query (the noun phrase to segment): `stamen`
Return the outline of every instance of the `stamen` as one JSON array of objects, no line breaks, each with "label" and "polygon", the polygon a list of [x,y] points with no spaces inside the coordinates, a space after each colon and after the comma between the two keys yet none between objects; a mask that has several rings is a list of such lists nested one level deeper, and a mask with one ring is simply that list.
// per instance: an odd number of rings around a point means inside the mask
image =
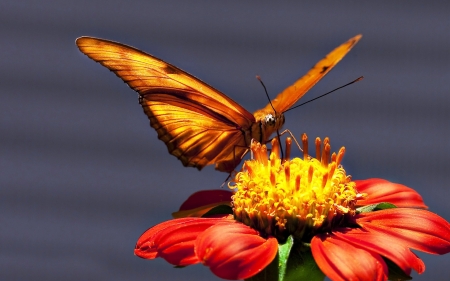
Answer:
[{"label": "stamen", "polygon": [[314,167],[311,165],[309,166],[308,175],[308,183],[311,184],[312,182],[313,175],[314,171]]},{"label": "stamen", "polygon": [[[321,160],[323,166],[327,166],[329,157],[329,155],[331,147],[328,147],[328,153],[327,152],[327,146],[329,146],[329,142],[330,142],[328,137],[324,137],[326,138],[323,141],[323,148]],[[328,154],[328,156],[326,155]]]},{"label": "stamen", "polygon": [[315,141],[316,151],[316,159],[320,161],[321,157],[321,140],[318,136]]},{"label": "stamen", "polygon": [[279,155],[278,157],[273,153],[271,153],[270,156],[270,167],[276,167],[276,163],[279,159]]},{"label": "stamen", "polygon": [[328,178],[328,174],[324,174],[322,177],[322,183],[321,187],[324,188],[326,185]]},{"label": "stamen", "polygon": [[266,165],[268,164],[268,158],[267,149],[266,145],[262,145],[261,147],[260,145],[260,155],[261,155],[260,157],[262,161],[263,164]]},{"label": "stamen", "polygon": [[286,146],[286,155],[284,160],[287,161],[289,161],[290,157],[291,149],[292,139],[289,137],[287,137],[285,142]]},{"label": "stamen", "polygon": [[291,162],[287,161],[284,163],[284,167],[285,173],[286,183],[289,189],[290,185],[290,163]]},{"label": "stamen", "polygon": [[278,138],[273,138],[271,142],[271,146],[272,148],[271,152],[276,155],[275,156],[276,158],[280,158],[280,148]]},{"label": "stamen", "polygon": [[331,162],[336,162],[336,154],[334,151],[333,154],[331,156]]},{"label": "stamen", "polygon": [[328,180],[331,180],[334,174],[336,167],[337,167],[335,162],[332,162],[328,167]]},{"label": "stamen", "polygon": [[336,161],[336,164],[339,166],[344,156],[345,152],[345,147],[341,147],[341,148],[338,153]]},{"label": "stamen", "polygon": [[254,155],[255,160],[264,165],[267,165],[268,161],[267,151],[267,147],[264,145],[262,145],[258,142],[253,142],[251,145],[251,149]]},{"label": "stamen", "polygon": [[325,142],[327,139],[327,137],[324,141],[324,149],[322,153],[322,165],[326,167],[328,164],[328,159],[330,159],[330,152],[331,148],[330,144]]},{"label": "stamen", "polygon": [[300,191],[301,176],[299,173],[296,177],[295,182],[295,187],[296,191]]},{"label": "stamen", "polygon": [[302,142],[303,146],[303,159],[305,159],[305,161],[308,157],[308,138],[306,134],[307,133],[303,133],[301,137]]},{"label": "stamen", "polygon": [[276,185],[276,177],[275,173],[271,170],[270,171],[270,179],[271,185],[275,187]]},{"label": "stamen", "polygon": [[250,147],[251,152],[252,151],[254,159],[258,161],[259,161],[259,155],[257,155],[258,153],[258,147],[260,147],[260,143],[257,142],[252,140]]}]

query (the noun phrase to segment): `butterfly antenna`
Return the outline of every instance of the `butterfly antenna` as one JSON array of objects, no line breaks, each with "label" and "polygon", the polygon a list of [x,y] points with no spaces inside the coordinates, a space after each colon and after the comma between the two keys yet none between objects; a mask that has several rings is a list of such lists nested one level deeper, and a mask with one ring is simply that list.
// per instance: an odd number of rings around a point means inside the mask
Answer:
[{"label": "butterfly antenna", "polygon": [[263,87],[265,91],[267,97],[271,106],[275,113],[276,113],[276,111],[273,105],[269,96],[266,88],[262,80],[261,79],[261,78],[258,74],[256,77]]},{"label": "butterfly antenna", "polygon": [[[256,76],[256,77],[260,82],[264,89],[267,97],[271,106],[274,111],[275,115],[276,113],[276,111],[273,105],[269,96],[266,88],[264,84],[259,75]],[[281,137],[278,129],[277,131],[277,137],[280,145],[280,149],[282,158],[283,160],[284,156],[283,149],[281,143]]]},{"label": "butterfly antenna", "polygon": [[295,106],[283,112],[284,113],[288,111],[301,106],[318,99],[323,97],[336,91],[340,89],[350,85],[357,82],[361,81],[361,80],[365,77],[361,76],[360,77],[354,80],[353,81],[346,84],[326,93],[308,101]]}]

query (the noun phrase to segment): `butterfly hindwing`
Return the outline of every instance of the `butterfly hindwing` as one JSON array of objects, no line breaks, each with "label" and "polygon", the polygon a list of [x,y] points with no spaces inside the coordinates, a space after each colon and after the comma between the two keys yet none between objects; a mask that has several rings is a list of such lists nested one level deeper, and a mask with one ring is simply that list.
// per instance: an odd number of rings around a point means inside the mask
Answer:
[{"label": "butterfly hindwing", "polygon": [[140,101],[145,113],[149,117],[151,125],[158,133],[158,138],[165,142],[170,153],[174,155],[178,158],[187,166],[192,166],[200,168],[206,165],[219,162],[232,152],[233,147],[228,148],[228,144],[235,144],[239,143],[242,136],[242,132],[236,128],[236,125],[231,123],[222,116],[211,110],[194,102],[185,103],[185,100],[177,97],[172,94],[153,93],[148,95],[142,95]]}]

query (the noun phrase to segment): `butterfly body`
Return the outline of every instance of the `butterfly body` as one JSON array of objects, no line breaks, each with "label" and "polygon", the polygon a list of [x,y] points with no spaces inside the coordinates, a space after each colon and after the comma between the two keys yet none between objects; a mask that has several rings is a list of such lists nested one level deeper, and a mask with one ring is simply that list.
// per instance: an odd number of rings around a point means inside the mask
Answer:
[{"label": "butterfly body", "polygon": [[202,169],[206,165],[215,164],[217,170],[227,172],[233,171],[239,163],[253,139],[264,144],[269,139],[271,135],[282,127],[285,120],[283,112],[287,110],[330,70],[360,39],[361,35],[357,35],[334,50],[312,68],[308,73],[278,95],[270,104],[252,114],[230,98],[199,79],[164,61],[130,46],[107,40],[90,37],[81,37],[76,40],[76,44],[83,53],[112,71],[139,94],[139,102],[150,121],[150,125],[156,130],[158,136],[166,145],[170,153],[177,157],[186,166]]}]

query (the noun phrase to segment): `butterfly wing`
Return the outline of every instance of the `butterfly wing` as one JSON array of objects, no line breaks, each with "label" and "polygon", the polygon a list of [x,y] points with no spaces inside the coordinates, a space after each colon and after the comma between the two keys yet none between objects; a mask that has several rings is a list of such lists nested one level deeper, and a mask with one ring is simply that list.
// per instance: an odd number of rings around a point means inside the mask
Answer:
[{"label": "butterfly wing", "polygon": [[[362,35],[357,35],[336,48],[320,61],[302,77],[293,84],[284,90],[272,101],[272,105],[278,113],[282,113],[291,107],[310,89],[332,69],[352,48],[357,42],[361,39]],[[261,112],[273,112],[273,107],[269,104],[264,108],[254,113],[255,116],[263,116],[266,114]]]},{"label": "butterfly wing", "polygon": [[132,88],[139,93],[139,101],[150,121],[151,126],[157,131],[158,137],[167,145],[169,152],[182,161],[183,165],[202,168],[206,165],[213,164],[225,171],[221,162],[227,163],[239,158],[245,151],[246,144],[243,135],[243,130],[248,129],[255,121],[254,116],[227,96],[193,76],[170,64],[132,47],[111,41],[89,37],[80,37],[75,41],[81,52],[100,63],[112,71]]}]

